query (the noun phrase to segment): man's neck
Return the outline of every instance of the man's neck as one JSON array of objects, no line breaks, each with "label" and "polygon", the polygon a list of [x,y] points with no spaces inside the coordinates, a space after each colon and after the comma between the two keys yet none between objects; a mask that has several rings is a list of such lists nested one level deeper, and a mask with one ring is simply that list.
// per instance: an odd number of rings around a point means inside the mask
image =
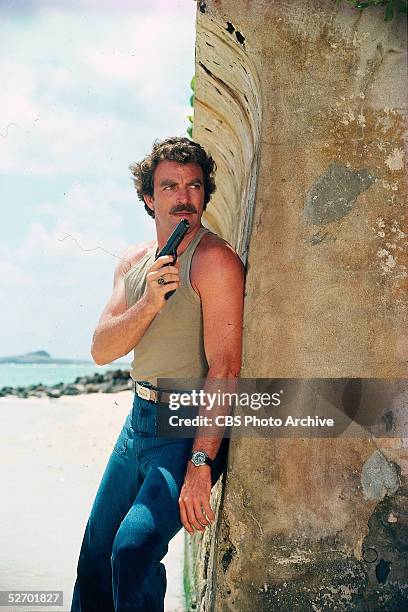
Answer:
[{"label": "man's neck", "polygon": [[[190,233],[189,231],[183,239],[177,250],[178,257],[186,250],[188,246],[203,226],[201,224]],[[157,237],[157,245],[158,243],[157,252],[159,252],[163,248],[171,234],[171,233],[166,236],[158,236],[157,228],[156,227]]]}]

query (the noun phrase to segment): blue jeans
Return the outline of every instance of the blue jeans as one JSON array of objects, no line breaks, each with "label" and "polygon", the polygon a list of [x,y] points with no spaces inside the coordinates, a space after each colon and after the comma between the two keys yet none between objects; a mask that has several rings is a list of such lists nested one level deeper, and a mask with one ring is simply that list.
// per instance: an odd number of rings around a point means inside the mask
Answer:
[{"label": "blue jeans", "polygon": [[[135,395],[132,409],[126,420],[107,465],[98,490],[85,531],[79,558],[71,612],[162,612],[167,582],[165,568],[161,561],[168,549],[168,543],[182,527],[179,513],[178,498],[182,487],[193,440],[161,438],[157,436],[157,413],[161,406]],[[223,471],[226,457],[228,440],[224,438],[212,469],[212,485],[216,482]]]}]

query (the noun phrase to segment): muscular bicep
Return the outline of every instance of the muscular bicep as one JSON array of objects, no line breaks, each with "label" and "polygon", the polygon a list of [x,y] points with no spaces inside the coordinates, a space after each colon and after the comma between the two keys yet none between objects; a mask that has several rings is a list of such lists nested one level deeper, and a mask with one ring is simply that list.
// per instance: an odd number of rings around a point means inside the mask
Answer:
[{"label": "muscular bicep", "polygon": [[98,325],[112,317],[122,315],[127,309],[127,305],[125,291],[124,274],[116,269],[114,279],[114,284],[112,293],[100,317]]},{"label": "muscular bicep", "polygon": [[120,259],[114,273],[113,286],[112,293],[100,317],[98,325],[113,317],[123,314],[128,308],[126,297],[124,277],[134,263],[143,256],[146,251],[145,245],[139,245],[141,246],[129,248]]},{"label": "muscular bicep", "polygon": [[202,305],[204,329],[204,344],[207,361],[211,370],[216,374],[222,377],[232,374],[238,375],[241,366],[244,288],[244,271],[242,263],[234,252],[224,247],[208,255],[206,265],[202,267],[201,274],[198,284]]}]

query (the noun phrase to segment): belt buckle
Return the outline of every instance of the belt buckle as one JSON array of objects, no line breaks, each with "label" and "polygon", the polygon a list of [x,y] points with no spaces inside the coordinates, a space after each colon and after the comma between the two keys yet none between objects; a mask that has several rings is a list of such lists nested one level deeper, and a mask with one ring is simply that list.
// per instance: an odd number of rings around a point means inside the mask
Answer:
[{"label": "belt buckle", "polygon": [[150,390],[137,383],[137,393],[141,398],[146,400],[150,400]]},{"label": "belt buckle", "polygon": [[146,400],[156,402],[157,404],[157,391],[153,389],[149,389],[137,383],[137,393],[141,398]]}]

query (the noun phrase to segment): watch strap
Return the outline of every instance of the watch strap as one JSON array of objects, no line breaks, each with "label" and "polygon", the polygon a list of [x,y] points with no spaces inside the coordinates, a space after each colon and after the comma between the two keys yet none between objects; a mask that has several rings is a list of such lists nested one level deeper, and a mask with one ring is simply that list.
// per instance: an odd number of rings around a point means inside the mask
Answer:
[{"label": "watch strap", "polygon": [[214,460],[207,456],[206,455],[205,463],[210,466],[212,466],[214,462]]}]

